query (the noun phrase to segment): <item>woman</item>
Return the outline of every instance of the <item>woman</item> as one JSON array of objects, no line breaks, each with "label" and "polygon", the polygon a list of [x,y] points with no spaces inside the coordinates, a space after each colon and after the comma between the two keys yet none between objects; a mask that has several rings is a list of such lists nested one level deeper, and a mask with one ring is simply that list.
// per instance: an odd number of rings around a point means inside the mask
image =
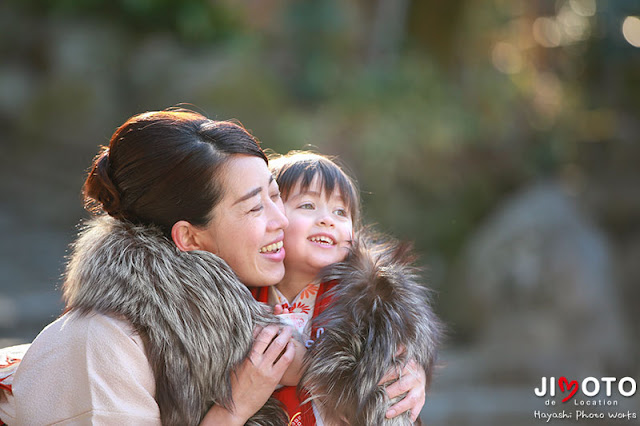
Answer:
[{"label": "woman", "polygon": [[[267,160],[254,137],[234,123],[213,121],[191,111],[178,110],[145,113],[133,117],[116,130],[108,146],[95,159],[84,186],[85,205],[96,216],[87,222],[73,248],[63,284],[66,313],[42,331],[28,350],[14,374],[10,392],[0,392],[0,419],[9,424],[79,423],[192,424],[287,424],[282,410],[267,401],[278,383],[294,386],[299,380],[303,350],[291,337],[291,329],[281,329],[268,308],[254,301],[245,286],[275,285],[284,275],[283,229],[288,226],[278,188],[267,167]],[[419,409],[424,401],[424,380],[417,379],[398,386],[397,395],[411,389],[406,406]]]},{"label": "woman", "polygon": [[[37,336],[13,377],[12,392],[0,401],[0,418],[8,424],[80,423],[191,424],[208,421],[214,424],[244,424],[268,399],[295,355],[288,328],[280,332],[275,318],[252,299],[245,285],[274,285],[284,274],[282,242],[283,229],[287,226],[277,186],[267,168],[267,160],[255,139],[237,124],[212,121],[188,110],[145,113],[131,118],[115,132],[108,147],[97,156],[83,188],[86,205],[94,212],[105,211],[88,222],[74,246],[63,284],[66,313]],[[263,327],[253,344],[254,327]],[[266,413],[274,425],[278,415]]]}]

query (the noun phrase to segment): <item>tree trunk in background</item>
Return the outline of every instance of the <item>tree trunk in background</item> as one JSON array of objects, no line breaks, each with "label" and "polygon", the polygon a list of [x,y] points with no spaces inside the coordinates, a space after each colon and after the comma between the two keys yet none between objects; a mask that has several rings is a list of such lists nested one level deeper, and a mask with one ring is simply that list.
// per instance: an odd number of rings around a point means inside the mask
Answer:
[{"label": "tree trunk in background", "polygon": [[383,68],[394,64],[397,60],[400,49],[406,35],[408,13],[411,5],[411,0],[378,0],[374,12],[370,41],[367,54],[367,62],[372,66],[379,68]]},{"label": "tree trunk in background", "polygon": [[459,30],[458,26],[464,13],[467,4],[467,0],[449,0],[445,1],[433,0],[419,0],[410,2],[408,10],[408,16],[406,24],[406,29],[408,37],[442,65],[448,68],[454,65],[456,49],[454,48]]}]

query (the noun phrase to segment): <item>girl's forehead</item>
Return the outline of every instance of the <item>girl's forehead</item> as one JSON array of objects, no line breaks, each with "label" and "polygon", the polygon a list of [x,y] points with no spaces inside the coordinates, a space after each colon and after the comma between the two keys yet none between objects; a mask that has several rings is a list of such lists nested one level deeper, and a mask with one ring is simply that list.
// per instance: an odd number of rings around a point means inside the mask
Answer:
[{"label": "girl's forehead", "polygon": [[306,188],[303,188],[303,180],[302,178],[297,181],[291,193],[292,197],[303,194],[317,195],[327,199],[334,198],[338,198],[344,201],[344,198],[340,189],[339,185],[335,185],[332,191],[330,192],[324,179],[317,173]]}]

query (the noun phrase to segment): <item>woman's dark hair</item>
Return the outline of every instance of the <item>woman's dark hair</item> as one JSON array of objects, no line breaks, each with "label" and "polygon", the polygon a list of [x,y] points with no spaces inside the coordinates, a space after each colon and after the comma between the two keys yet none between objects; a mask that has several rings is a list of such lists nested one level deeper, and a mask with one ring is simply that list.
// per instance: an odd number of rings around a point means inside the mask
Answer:
[{"label": "woman's dark hair", "polygon": [[315,176],[319,177],[321,186],[328,196],[338,189],[345,202],[353,223],[354,229],[360,225],[360,217],[361,213],[359,192],[355,180],[346,173],[342,166],[338,164],[336,159],[309,151],[291,151],[285,155],[276,155],[270,156],[270,169],[278,184],[283,201],[286,201],[299,182],[301,191],[308,190]]},{"label": "woman's dark hair", "polygon": [[143,113],[132,117],[116,130],[110,141],[109,147],[104,147],[94,160],[83,188],[85,208],[94,213],[105,212],[113,217],[139,224],[154,224],[160,227],[166,235],[170,235],[172,226],[179,220],[185,220],[196,226],[205,226],[209,221],[211,212],[224,195],[220,173],[228,158],[234,154],[251,155],[268,161],[257,140],[242,126],[228,121],[214,121],[192,111],[179,109]]}]

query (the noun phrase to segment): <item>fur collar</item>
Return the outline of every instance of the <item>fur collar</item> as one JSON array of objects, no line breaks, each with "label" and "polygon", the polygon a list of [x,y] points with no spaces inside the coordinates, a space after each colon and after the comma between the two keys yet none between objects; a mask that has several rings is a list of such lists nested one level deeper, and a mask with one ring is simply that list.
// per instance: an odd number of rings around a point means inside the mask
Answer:
[{"label": "fur collar", "polygon": [[[84,313],[95,311],[109,315],[121,315],[130,321],[141,336],[156,379],[156,399],[159,405],[163,424],[198,424],[210,406],[216,403],[230,408],[232,401],[230,376],[236,367],[248,356],[253,340],[252,332],[255,326],[278,322],[269,309],[255,301],[225,262],[211,253],[202,251],[182,252],[157,229],[135,225],[104,216],[92,219],[85,224],[75,244],[66,270],[63,292],[67,307]],[[256,424],[278,424],[283,418],[270,414],[271,420]]]},{"label": "fur collar", "polygon": [[442,327],[429,305],[429,293],[422,283],[408,245],[399,243],[365,230],[355,242],[347,261],[329,266],[321,275],[320,280],[326,282],[336,280],[337,284],[329,294],[332,303],[316,318],[316,325],[325,331],[307,353],[305,360],[306,368],[300,384],[308,390],[330,424],[369,425],[411,425],[408,414],[391,420],[385,419],[386,410],[394,401],[389,402],[383,387],[378,385],[385,373],[393,368],[400,370],[409,359],[414,359],[423,367],[430,382]]}]

